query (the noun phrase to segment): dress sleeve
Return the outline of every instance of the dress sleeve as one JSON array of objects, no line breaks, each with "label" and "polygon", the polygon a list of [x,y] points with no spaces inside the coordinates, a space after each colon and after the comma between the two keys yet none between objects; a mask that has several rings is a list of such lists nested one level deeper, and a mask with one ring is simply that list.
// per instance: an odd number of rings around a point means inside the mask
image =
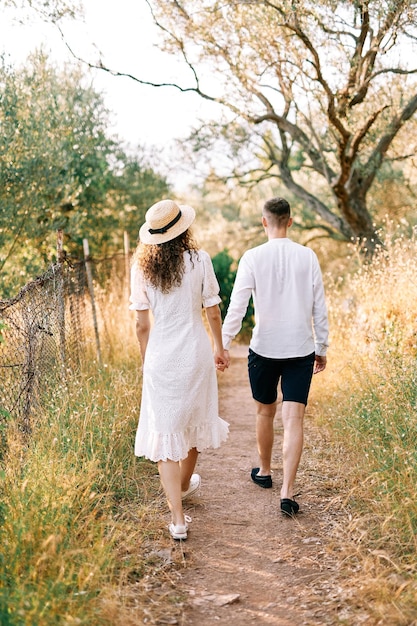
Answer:
[{"label": "dress sleeve", "polygon": [[213,306],[220,303],[221,299],[219,295],[220,288],[216,277],[210,256],[204,251],[200,251],[200,256],[202,260],[204,272],[203,273],[202,298],[202,303],[205,308]]},{"label": "dress sleeve", "polygon": [[129,310],[145,310],[150,308],[150,303],[146,291],[146,289],[142,274],[139,269],[137,263],[133,263],[131,270],[131,294],[129,299],[130,303]]}]

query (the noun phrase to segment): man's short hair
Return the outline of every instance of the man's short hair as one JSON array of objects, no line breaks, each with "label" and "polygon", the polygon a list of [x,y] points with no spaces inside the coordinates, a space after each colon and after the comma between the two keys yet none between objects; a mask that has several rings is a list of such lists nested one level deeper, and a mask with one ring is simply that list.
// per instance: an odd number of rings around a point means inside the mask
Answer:
[{"label": "man's short hair", "polygon": [[290,205],[289,205],[288,201],[283,198],[279,197],[275,197],[265,202],[264,207],[264,211],[268,213],[272,216],[273,220],[276,225],[281,225],[286,222],[287,222],[291,215]]}]

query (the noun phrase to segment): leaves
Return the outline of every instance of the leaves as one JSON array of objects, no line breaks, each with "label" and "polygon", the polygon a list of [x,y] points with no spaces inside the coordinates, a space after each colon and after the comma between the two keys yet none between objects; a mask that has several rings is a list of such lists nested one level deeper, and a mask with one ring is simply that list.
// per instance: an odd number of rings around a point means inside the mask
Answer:
[{"label": "leaves", "polygon": [[124,228],[135,237],[142,217],[149,205],[167,191],[168,185],[162,176],[154,172],[143,154],[133,152],[128,156],[117,138],[109,136],[110,114],[103,102],[103,96],[94,89],[88,76],[82,73],[79,67],[69,66],[58,70],[41,52],[30,58],[25,67],[17,70],[4,66],[0,67],[0,256],[3,285],[7,280],[5,271],[21,284],[24,279],[13,272],[13,266],[20,265],[32,275],[41,271],[55,253],[56,229],[63,229],[65,236],[65,246],[71,255],[82,256],[82,238],[89,238],[91,252],[110,253],[121,248]]}]

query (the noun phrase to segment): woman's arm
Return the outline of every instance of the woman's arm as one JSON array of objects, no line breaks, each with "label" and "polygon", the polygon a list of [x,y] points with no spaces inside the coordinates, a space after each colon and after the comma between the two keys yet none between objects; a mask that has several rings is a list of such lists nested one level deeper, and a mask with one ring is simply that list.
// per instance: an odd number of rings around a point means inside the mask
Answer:
[{"label": "woman's arm", "polygon": [[142,361],[144,363],[147,345],[151,326],[150,319],[149,308],[144,310],[136,310],[136,334],[138,339]]},{"label": "woman's arm", "polygon": [[229,366],[229,359],[223,348],[222,335],[222,325],[221,314],[219,306],[217,305],[205,308],[208,321],[213,338],[215,350],[214,357],[216,368],[222,371]]}]

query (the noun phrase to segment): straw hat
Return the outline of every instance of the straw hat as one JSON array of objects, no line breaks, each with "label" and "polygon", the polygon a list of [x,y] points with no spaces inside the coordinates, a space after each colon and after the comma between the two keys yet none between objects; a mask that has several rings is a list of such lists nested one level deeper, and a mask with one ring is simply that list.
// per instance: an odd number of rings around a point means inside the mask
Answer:
[{"label": "straw hat", "polygon": [[141,242],[145,244],[160,244],[172,240],[187,230],[195,218],[195,212],[193,208],[186,205],[179,205],[172,200],[166,199],[158,202],[149,208],[145,216],[145,222],[141,227],[139,231],[139,237]]}]

